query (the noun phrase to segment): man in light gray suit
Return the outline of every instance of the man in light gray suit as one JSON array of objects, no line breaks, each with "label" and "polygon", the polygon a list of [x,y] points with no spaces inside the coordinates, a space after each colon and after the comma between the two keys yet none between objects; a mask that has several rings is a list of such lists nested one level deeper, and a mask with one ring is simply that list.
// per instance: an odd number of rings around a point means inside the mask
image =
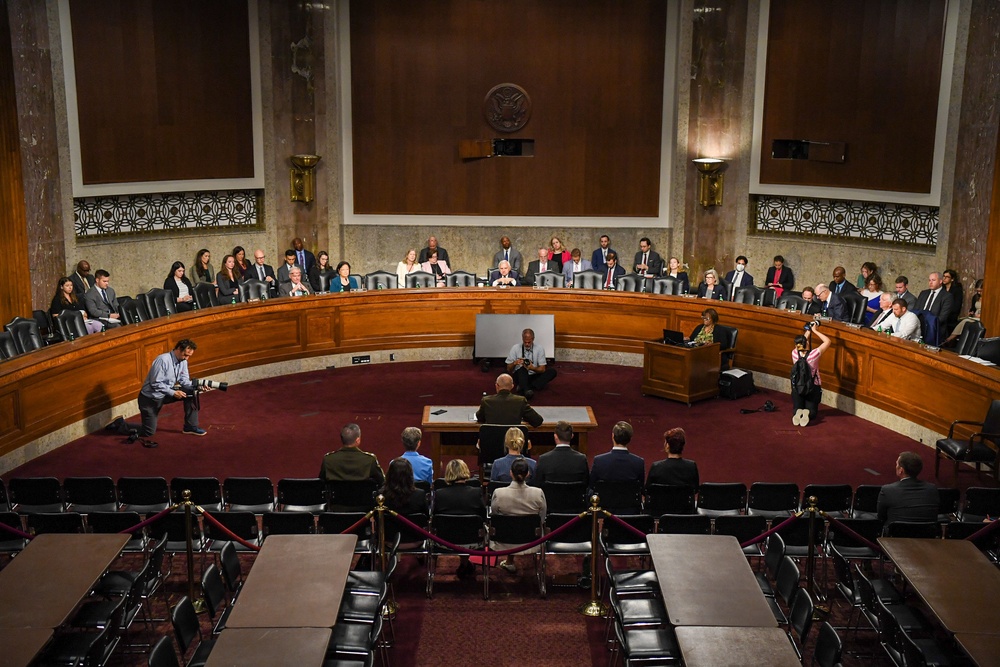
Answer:
[{"label": "man in light gray suit", "polygon": [[563,273],[565,280],[566,287],[571,287],[573,282],[573,274],[582,271],[592,270],[592,265],[590,260],[582,259],[582,251],[578,248],[574,248],[571,252],[571,261],[567,263],[563,266]]},{"label": "man in light gray suit", "polygon": [[110,286],[110,273],[103,269],[95,271],[95,284],[86,293],[83,298],[84,305],[90,318],[98,319],[109,328],[122,325],[118,311],[119,304],[114,290]]},{"label": "man in light gray suit", "polygon": [[522,274],[522,256],[520,252],[511,247],[511,242],[508,236],[503,236],[500,240],[501,246],[501,250],[494,255],[493,262],[493,267],[499,267],[500,261],[508,261],[513,271],[517,272],[518,276]]}]

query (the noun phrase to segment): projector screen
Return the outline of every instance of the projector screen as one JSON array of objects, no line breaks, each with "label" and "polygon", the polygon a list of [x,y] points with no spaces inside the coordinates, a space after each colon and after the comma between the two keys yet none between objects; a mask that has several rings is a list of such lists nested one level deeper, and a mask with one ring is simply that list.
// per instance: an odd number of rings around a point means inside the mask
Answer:
[{"label": "projector screen", "polygon": [[535,343],[542,346],[546,353],[547,358],[554,359],[554,315],[515,315],[479,314],[476,318],[475,346],[473,354],[474,358],[506,358],[512,346],[521,342],[521,332],[526,328],[531,328],[535,334]]}]

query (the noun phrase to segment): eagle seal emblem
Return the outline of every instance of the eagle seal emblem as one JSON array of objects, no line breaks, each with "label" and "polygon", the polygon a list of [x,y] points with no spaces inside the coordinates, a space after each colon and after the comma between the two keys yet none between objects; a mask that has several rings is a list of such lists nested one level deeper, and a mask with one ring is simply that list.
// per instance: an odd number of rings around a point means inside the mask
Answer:
[{"label": "eagle seal emblem", "polygon": [[484,101],[484,111],[485,119],[491,127],[500,132],[515,132],[524,127],[530,119],[531,109],[531,101],[527,92],[521,87],[512,83],[504,83],[496,86],[490,90]]}]

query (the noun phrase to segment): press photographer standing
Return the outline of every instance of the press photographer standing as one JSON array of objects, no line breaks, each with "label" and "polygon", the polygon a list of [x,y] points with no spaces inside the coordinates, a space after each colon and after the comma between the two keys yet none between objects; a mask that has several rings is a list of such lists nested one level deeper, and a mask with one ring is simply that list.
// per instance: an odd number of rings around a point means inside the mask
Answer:
[{"label": "press photographer standing", "polygon": [[[832,341],[819,330],[819,321],[814,321],[806,325],[804,334],[797,336],[794,340],[795,346],[791,353],[793,365],[791,376],[791,391],[795,413],[792,419],[793,425],[805,427],[816,418],[822,395],[819,368],[819,359],[830,345]],[[813,332],[821,341],[821,346],[810,350]]]}]

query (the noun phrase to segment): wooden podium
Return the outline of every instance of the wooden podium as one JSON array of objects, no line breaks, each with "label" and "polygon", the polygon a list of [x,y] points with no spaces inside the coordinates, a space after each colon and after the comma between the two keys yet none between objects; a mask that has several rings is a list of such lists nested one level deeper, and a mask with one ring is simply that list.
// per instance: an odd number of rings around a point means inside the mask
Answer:
[{"label": "wooden podium", "polygon": [[688,347],[663,344],[658,342],[644,342],[644,355],[643,378],[641,389],[643,395],[652,395],[679,401],[689,404],[696,401],[717,396],[719,392],[718,382],[720,373],[721,349],[718,343],[697,347]]}]

